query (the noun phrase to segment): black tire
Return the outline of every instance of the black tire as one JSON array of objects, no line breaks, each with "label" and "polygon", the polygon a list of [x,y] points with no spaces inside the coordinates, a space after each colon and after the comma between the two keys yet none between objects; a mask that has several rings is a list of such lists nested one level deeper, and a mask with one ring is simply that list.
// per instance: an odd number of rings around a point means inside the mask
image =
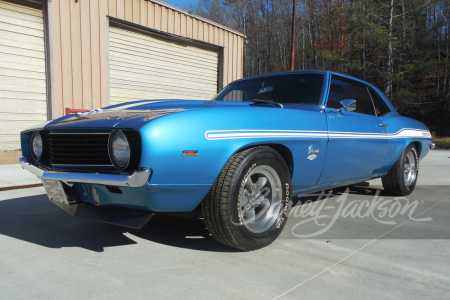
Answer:
[{"label": "black tire", "polygon": [[[388,174],[382,177],[382,182],[385,192],[392,195],[397,196],[405,196],[410,195],[413,191],[416,185],[418,175],[419,165],[419,160],[418,153],[416,148],[413,144],[409,144],[406,148],[402,154],[388,173]],[[414,167],[414,178],[405,178],[406,171],[406,167],[409,163],[410,167]],[[411,158],[414,158],[414,162],[410,162]]]},{"label": "black tire", "polygon": [[[216,240],[228,246],[247,251],[259,249],[269,245],[277,238],[285,226],[288,216],[288,210],[291,199],[291,178],[289,170],[285,162],[278,152],[269,147],[261,146],[245,150],[234,155],[228,161],[206,197],[201,204],[201,210],[207,229]],[[260,182],[259,186],[264,186],[264,191],[270,185],[268,194],[261,198],[263,199],[273,198],[253,207],[248,200],[248,203],[252,208],[252,214],[259,217],[253,218],[255,224],[243,220],[251,211],[244,212],[246,199],[260,199],[252,197],[260,178],[265,176],[253,172],[271,170],[273,177],[267,177],[266,186]],[[277,214],[263,214],[265,208],[273,210]],[[281,182],[278,190],[271,186],[272,182]],[[270,215],[270,222],[256,222]],[[251,196],[248,192],[247,184],[251,185]],[[261,212],[256,212],[260,204],[262,208]],[[255,176],[259,179],[254,184]],[[273,170],[278,177],[279,181],[275,177]],[[271,182],[268,178],[274,178]]]}]

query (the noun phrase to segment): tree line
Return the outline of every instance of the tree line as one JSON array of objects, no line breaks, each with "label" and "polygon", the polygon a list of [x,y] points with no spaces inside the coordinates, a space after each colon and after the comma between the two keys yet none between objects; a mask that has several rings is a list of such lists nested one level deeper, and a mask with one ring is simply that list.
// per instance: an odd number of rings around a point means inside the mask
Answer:
[{"label": "tree line", "polygon": [[[450,91],[449,52],[449,34],[450,0],[443,1],[431,0],[296,0],[295,70],[316,69],[332,70],[368,81],[382,90],[392,102],[400,113],[424,122],[432,129],[441,134],[450,135]],[[187,7],[190,11],[237,30],[247,35],[244,58],[244,77],[249,76],[290,70],[290,61],[291,33],[293,0],[199,0],[198,5]]]}]

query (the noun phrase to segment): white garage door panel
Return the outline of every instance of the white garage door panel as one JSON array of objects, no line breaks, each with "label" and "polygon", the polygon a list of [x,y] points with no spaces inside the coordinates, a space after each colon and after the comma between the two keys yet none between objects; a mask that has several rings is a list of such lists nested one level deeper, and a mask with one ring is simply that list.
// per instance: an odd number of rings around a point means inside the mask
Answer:
[{"label": "white garage door panel", "polygon": [[[23,122],[23,113],[17,114],[5,112],[0,112],[0,118],[2,121],[6,121]],[[41,123],[43,123],[42,119],[41,121],[40,118],[40,114],[36,113],[27,113],[26,116],[29,122],[30,121],[35,121]],[[14,125],[14,126],[18,126],[16,125],[18,124]],[[10,125],[13,126],[12,124]]]},{"label": "white garage door panel", "polygon": [[[203,99],[207,99],[212,98],[207,94],[199,94],[198,92],[194,92],[185,90],[184,91],[171,89],[170,92],[170,96],[168,96],[167,88],[163,86],[150,88],[148,87],[135,86],[123,84],[117,81],[110,83],[114,84],[118,87],[110,94],[113,95],[121,94],[122,99],[128,96],[135,96],[141,99],[197,99],[195,98]],[[148,98],[148,94],[152,94],[152,98]]]},{"label": "white garage door panel", "polygon": [[[40,26],[40,22],[30,21],[18,18],[16,18],[12,16],[7,16],[7,12],[9,11],[4,11],[4,12],[1,17],[1,22],[4,23],[8,24],[15,25],[31,29],[35,29],[38,32],[43,29]],[[36,33],[39,34],[41,33]]]},{"label": "white garage door panel", "polygon": [[[115,89],[111,94],[118,93],[122,94],[122,97],[129,95],[145,96],[141,99],[146,99],[149,93],[156,99],[188,99],[193,98],[194,100],[197,96],[201,99],[206,99],[209,95],[204,93],[200,94],[198,91],[180,90],[181,89],[176,90],[169,87],[160,85],[159,87],[146,87],[133,85],[129,85],[122,83],[118,81],[112,81],[110,85],[114,84],[117,88],[117,92]],[[170,89],[171,96],[169,98],[167,90]],[[132,94],[130,95],[131,90]]]},{"label": "white garage door panel", "polygon": [[12,61],[12,62],[4,60],[3,62],[2,60],[2,67],[6,70],[10,69],[17,70],[21,70],[31,72],[35,72],[39,74],[42,74],[45,78],[45,72],[42,72],[42,69],[46,67],[45,66],[26,64],[22,63],[15,62],[17,61]]},{"label": "white garage door panel", "polygon": [[[210,69],[217,69],[217,62],[214,64],[204,65],[206,64],[196,64],[195,61],[201,58],[196,58],[186,62],[184,58],[180,56],[174,55],[171,57],[164,57],[150,54],[146,56],[140,55],[138,53],[134,54],[128,54],[131,52],[124,52],[123,49],[118,49],[114,47],[110,47],[110,51],[114,51],[114,54],[111,55],[114,61],[121,61],[124,59],[131,61],[131,65],[141,65],[141,63],[145,63],[154,66],[158,66],[162,69],[170,70],[185,69],[189,69],[204,70],[205,68]],[[174,65],[174,58],[181,60],[177,65]]]},{"label": "white garage door panel", "polygon": [[110,103],[114,104],[141,99],[211,99],[217,92],[218,64],[218,51],[201,48],[126,30],[113,27],[110,27],[109,36],[109,65]]},{"label": "white garage door panel", "polygon": [[[17,137],[21,130],[17,131],[16,127],[19,126],[26,128],[30,127],[36,124],[36,121],[32,120],[28,121],[19,120],[21,121],[7,120],[0,120],[0,136],[1,146],[3,150],[9,150],[20,149],[20,141]],[[12,135],[11,132],[16,130],[17,134]],[[41,121],[37,123],[43,123]]]},{"label": "white garage door panel", "polygon": [[4,53],[0,53],[0,59],[3,65],[3,62],[7,62],[19,64],[30,65],[30,68],[35,68],[39,67],[45,74],[45,60],[43,59],[36,58],[32,57],[20,56],[12,54]]},{"label": "white garage door panel", "polygon": [[[157,54],[161,55],[168,54],[175,54],[180,55],[184,57],[202,57],[203,52],[204,50],[193,46],[185,45],[172,42],[166,41],[151,37],[153,40],[146,40],[147,36],[143,35],[144,39],[142,38],[135,38],[134,36],[126,34],[120,34],[122,35],[112,36],[110,40],[114,41],[117,47],[125,49],[130,48],[130,44],[131,45],[135,46],[137,52],[146,54],[148,49],[155,50],[161,50],[165,52],[158,51]],[[210,53],[205,53],[206,60],[204,62],[210,61],[214,61],[214,54]]]},{"label": "white garage door panel", "polygon": [[[29,93],[45,94],[46,92],[46,88],[44,87],[37,87],[26,85],[21,85],[13,84],[15,85],[8,84],[4,84],[0,81],[0,92],[3,97],[6,93],[11,92],[21,92],[25,91]],[[24,111],[28,110],[32,110],[34,108],[27,107],[29,108],[24,108]],[[46,108],[46,104],[43,100],[44,103],[40,105],[44,105]],[[2,104],[0,104],[0,111],[2,108]]]},{"label": "white garage door panel", "polygon": [[[126,102],[145,99],[180,99],[190,100],[194,99],[194,96],[184,93],[173,93],[171,97],[167,97],[167,93],[163,90],[159,91],[144,91],[124,89],[118,88],[116,93],[111,93],[111,97],[117,99],[117,103]],[[150,98],[148,96],[150,92],[154,97]]]},{"label": "white garage door panel", "polygon": [[41,101],[37,100],[25,99],[12,99],[4,98],[0,96],[0,101],[2,101],[4,105],[4,110],[0,113],[15,113],[12,115],[14,119],[18,119],[20,120],[24,118],[20,116],[22,115],[23,107],[27,106],[31,106],[35,108],[34,113],[38,115],[46,114],[47,113],[46,108],[41,106]]},{"label": "white garage door panel", "polygon": [[[11,85],[12,90],[16,84],[17,85],[34,87],[42,88],[43,86],[45,93],[45,80],[36,79],[30,78],[25,78],[17,76],[0,76],[0,83],[4,85],[4,86]],[[11,72],[16,73],[14,70]],[[5,88],[8,90],[7,86]]]},{"label": "white garage door panel", "polygon": [[45,73],[30,71],[25,70],[17,69],[18,65],[20,67],[23,65],[13,64],[3,63],[2,66],[4,68],[0,68],[0,76],[17,77],[37,79],[44,80],[45,82]]},{"label": "white garage door panel", "polygon": [[46,86],[43,14],[41,10],[6,2],[0,1],[0,150],[20,149],[20,131],[29,127],[47,121]]},{"label": "white garage door panel", "polygon": [[46,100],[46,95],[44,92],[43,94],[37,93],[24,92],[18,91],[19,92],[13,91],[2,91],[1,98],[3,99],[7,99],[36,100],[41,101],[39,105],[41,106],[42,102]]},{"label": "white garage door panel", "polygon": [[[189,59],[175,54],[172,56],[167,56],[152,54],[145,55],[138,53],[133,54],[131,49],[127,53],[124,49],[111,46],[110,48],[111,56],[116,61],[121,61],[122,59],[126,59],[130,61],[134,65],[140,65],[141,63],[145,63],[154,66],[160,66],[160,68],[168,70],[185,69],[190,69],[192,68],[196,70],[213,69],[217,69],[217,60],[215,64],[206,64],[196,63],[194,62],[202,59],[196,57]],[[174,59],[179,60],[174,66]]]},{"label": "white garage door panel", "polygon": [[7,8],[12,4],[7,3],[5,6],[3,2],[1,3],[0,4],[0,16],[12,17],[12,18],[40,23],[41,18],[41,13],[40,11],[30,10],[17,11],[17,9],[21,7],[19,5],[15,5],[14,10],[11,10]]},{"label": "white garage door panel", "polygon": [[[168,85],[163,84],[159,81],[158,87],[154,86],[144,85],[138,85],[134,82],[130,81],[110,79],[110,84],[115,86],[115,89],[111,91],[111,96],[120,94],[121,97],[131,96],[129,91],[127,92],[126,90],[133,90],[132,95],[144,97],[140,99],[145,99],[148,97],[150,92],[153,99],[161,99],[163,98],[168,99],[187,99],[191,98],[195,99],[199,98],[203,99],[207,99],[211,98],[209,93],[196,90],[190,89],[183,87],[175,87]],[[168,90],[170,90],[170,96],[168,96]],[[157,92],[160,95],[156,95]]]},{"label": "white garage door panel", "polygon": [[177,88],[184,87],[178,83],[181,79],[186,86],[186,88],[201,89],[199,90],[214,88],[216,87],[217,82],[199,80],[199,79],[194,80],[181,77],[179,73],[185,73],[189,71],[181,69],[172,77],[168,75],[160,76],[157,74],[146,74],[143,72],[134,72],[127,70],[119,69],[119,70],[111,72],[111,77],[121,78],[124,80],[128,80],[135,81],[135,84],[140,85],[141,82],[144,85],[148,85],[148,80],[155,81],[159,80],[161,84],[166,85],[172,86]]},{"label": "white garage door panel", "polygon": [[[110,57],[110,65],[112,70],[119,71],[129,71],[137,73],[153,75],[155,74],[164,77],[173,78],[177,78],[177,77],[191,80],[196,81],[216,83],[218,79],[209,77],[207,74],[203,74],[203,72],[190,74],[189,78],[183,77],[183,72],[179,72],[179,70],[192,70],[195,68],[185,68],[181,66],[178,68],[167,65],[155,60],[153,64],[149,63],[144,60],[138,64],[134,61],[124,58],[120,59],[115,57]],[[202,71],[201,67],[199,70]]]},{"label": "white garage door panel", "polygon": [[45,59],[45,54],[41,51],[33,50],[22,48],[21,49],[17,42],[15,46],[6,46],[0,45],[0,53],[6,54],[10,54],[19,56],[36,58],[41,59]]},{"label": "white garage door panel", "polygon": [[40,46],[40,45],[42,41],[42,37],[37,37],[29,35],[23,34],[18,34],[14,32],[6,31],[2,31],[2,33],[1,38],[5,40],[12,41],[27,43]]},{"label": "white garage door panel", "polygon": [[6,2],[0,2],[0,8],[2,8],[5,10],[9,10],[14,12],[18,12],[23,14],[26,15],[41,17],[42,17],[42,12],[39,10],[25,6],[20,5]]},{"label": "white garage door panel", "polygon": [[[145,76],[146,81],[141,78],[137,78],[140,80],[134,80],[135,78],[124,76],[119,77],[115,79],[112,75],[109,83],[116,83],[126,87],[131,86],[139,87],[143,90],[147,90],[162,89],[167,91],[168,89],[181,92],[185,91],[187,93],[195,95],[195,93],[204,94],[208,95],[210,90],[215,88],[214,84],[211,88],[206,88],[212,85],[209,85],[193,83],[187,81],[185,82],[179,80],[172,80],[164,78],[153,78],[150,76]],[[157,86],[153,84],[149,84],[149,82],[158,82]],[[201,90],[201,88],[206,86],[207,87]],[[186,84],[187,82],[190,84]]]},{"label": "white garage door panel", "polygon": [[118,45],[120,44],[124,47],[129,47],[129,44],[132,43],[142,52],[147,52],[149,46],[150,47],[160,49],[167,51],[172,54],[179,53],[189,56],[205,57],[210,60],[214,61],[214,57],[216,56],[214,51],[209,51],[205,53],[205,50],[201,48],[189,46],[185,44],[177,43],[173,41],[170,42],[163,38],[151,37],[149,40],[149,37],[145,35],[138,33],[119,29],[115,32],[119,34],[111,37],[111,38],[115,40]]},{"label": "white garage door panel", "polygon": [[[180,64],[184,65],[193,66],[213,66],[217,65],[217,60],[214,59],[214,57],[206,56],[201,56],[201,53],[193,53],[197,55],[189,55],[188,50],[184,49],[180,47],[174,50],[167,47],[156,47],[149,45],[145,45],[145,48],[142,48],[143,44],[139,44],[133,41],[129,41],[128,45],[121,44],[125,42],[125,41],[112,38],[110,41],[114,43],[114,47],[116,51],[125,54],[132,52],[134,56],[146,58],[151,58],[165,62],[169,62],[169,63],[173,61],[174,56],[180,58]],[[177,46],[175,43],[174,48]]]},{"label": "white garage door panel", "polygon": [[[134,65],[126,65],[125,61],[121,63],[119,62],[113,62],[112,63],[110,59],[110,65],[114,65],[114,70],[117,72],[128,72],[141,75],[143,76],[147,74],[150,76],[157,76],[163,78],[170,78],[175,80],[180,79],[196,82],[200,81],[204,83],[217,84],[217,80],[215,78],[211,78],[204,76],[200,74],[194,74],[188,78],[186,78],[180,73],[173,77],[166,76],[165,73],[157,70],[153,70],[151,65],[145,67],[142,63],[140,66]],[[161,68],[165,71],[167,69]]]},{"label": "white garage door panel", "polygon": [[[40,52],[41,50],[41,45],[37,44],[34,44],[27,41],[19,41],[16,39],[10,39],[6,38],[2,35],[0,38],[0,46],[11,47],[15,47],[15,48],[19,47],[23,49],[35,50],[36,51]],[[14,35],[17,36],[17,34]]]},{"label": "white garage door panel", "polygon": [[27,35],[36,37],[40,37],[43,38],[44,34],[42,30],[40,31],[36,29],[30,28],[28,28],[12,24],[4,23],[0,21],[0,30],[3,31],[13,32],[14,33]]}]

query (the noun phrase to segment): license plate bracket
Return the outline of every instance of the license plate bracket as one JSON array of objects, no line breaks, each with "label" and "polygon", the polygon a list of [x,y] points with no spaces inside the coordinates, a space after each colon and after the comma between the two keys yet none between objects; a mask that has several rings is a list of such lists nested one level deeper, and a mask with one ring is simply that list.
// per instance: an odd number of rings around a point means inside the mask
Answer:
[{"label": "license plate bracket", "polygon": [[48,180],[41,180],[43,181],[43,185],[46,191],[47,195],[50,200],[68,205],[69,205],[69,202],[67,196],[65,192],[62,184],[60,181]]}]

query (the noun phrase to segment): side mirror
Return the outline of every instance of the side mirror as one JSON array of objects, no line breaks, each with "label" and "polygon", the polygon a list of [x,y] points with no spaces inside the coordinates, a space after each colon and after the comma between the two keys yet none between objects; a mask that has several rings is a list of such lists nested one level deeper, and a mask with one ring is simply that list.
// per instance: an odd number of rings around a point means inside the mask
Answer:
[{"label": "side mirror", "polygon": [[340,101],[340,105],[341,103],[342,107],[332,112],[339,112],[344,110],[349,111],[355,111],[356,109],[356,100],[354,99],[347,99]]}]

